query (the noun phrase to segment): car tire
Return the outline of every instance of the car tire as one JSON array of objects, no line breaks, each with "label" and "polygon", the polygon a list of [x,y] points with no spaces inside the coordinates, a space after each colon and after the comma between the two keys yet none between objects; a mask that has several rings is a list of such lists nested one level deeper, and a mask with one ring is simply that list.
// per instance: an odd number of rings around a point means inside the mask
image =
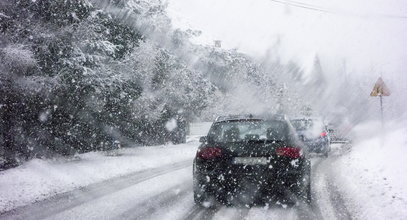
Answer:
[{"label": "car tire", "polygon": [[199,192],[194,191],[194,200],[195,204],[200,205],[202,206],[205,199],[204,198],[203,194],[197,193]]},{"label": "car tire", "polygon": [[211,207],[217,202],[215,196],[209,193],[204,190],[200,189],[194,189],[194,200],[195,204],[206,208]]},{"label": "car tire", "polygon": [[196,178],[194,176],[193,184],[193,188],[194,200],[195,204],[199,205],[203,205],[203,203],[205,200],[207,196],[206,195],[207,193],[201,188],[197,182]]},{"label": "car tire", "polygon": [[309,183],[306,190],[307,191],[306,194],[306,200],[305,200],[307,204],[311,204],[312,200],[311,187],[311,183]]},{"label": "car tire", "polygon": [[206,190],[203,184],[199,182],[199,181],[195,174],[193,174],[193,188],[194,200],[195,204],[200,206],[204,206],[204,202],[207,202],[211,200],[211,196]]}]

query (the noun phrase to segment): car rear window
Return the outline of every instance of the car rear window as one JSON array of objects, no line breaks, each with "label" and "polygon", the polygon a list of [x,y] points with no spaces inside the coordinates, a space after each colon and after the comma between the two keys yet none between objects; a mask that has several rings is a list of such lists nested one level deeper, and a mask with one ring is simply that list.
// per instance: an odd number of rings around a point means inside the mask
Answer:
[{"label": "car rear window", "polygon": [[286,122],[280,121],[256,120],[238,120],[234,121],[227,121],[215,123],[211,128],[208,135],[209,140],[216,142],[227,143],[232,142],[255,141],[284,141],[288,139],[288,131]]},{"label": "car rear window", "polygon": [[306,130],[312,127],[313,125],[313,121],[309,119],[308,120],[306,119],[302,119],[298,120],[291,120],[291,122],[293,126],[296,130]]}]

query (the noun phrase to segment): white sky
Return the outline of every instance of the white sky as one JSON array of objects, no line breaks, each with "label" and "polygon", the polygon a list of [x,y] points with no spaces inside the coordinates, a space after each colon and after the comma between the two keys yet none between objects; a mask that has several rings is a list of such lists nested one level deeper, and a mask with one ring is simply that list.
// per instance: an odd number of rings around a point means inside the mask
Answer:
[{"label": "white sky", "polygon": [[[295,0],[298,2],[307,3],[338,12],[338,14],[327,13],[302,9],[277,3],[270,0],[168,0],[168,12],[173,21],[174,26],[183,29],[189,28],[203,31],[203,35],[194,41],[206,44],[213,44],[213,40],[217,39],[222,40],[222,48],[236,48],[240,51],[256,57],[261,57],[279,40],[280,46],[278,50],[271,50],[271,53],[276,54],[285,61],[293,59],[301,63],[316,54],[320,55],[322,61],[334,69],[340,65],[346,60],[348,67],[352,73],[368,74],[373,70],[374,79],[382,71],[384,78],[395,79],[401,76],[406,79],[407,73],[407,1],[397,0]],[[406,19],[394,19],[382,16],[383,14],[406,16]]]}]

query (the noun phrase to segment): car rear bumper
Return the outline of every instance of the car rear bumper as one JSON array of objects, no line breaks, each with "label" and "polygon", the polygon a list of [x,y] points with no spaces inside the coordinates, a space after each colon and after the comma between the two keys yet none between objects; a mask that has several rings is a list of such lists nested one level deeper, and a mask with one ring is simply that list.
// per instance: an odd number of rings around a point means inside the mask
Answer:
[{"label": "car rear bumper", "polygon": [[301,168],[296,169],[286,170],[267,169],[250,172],[238,172],[238,170],[212,170],[210,171],[202,169],[201,170],[197,169],[194,174],[194,178],[195,178],[200,187],[204,187],[206,191],[219,192],[223,191],[226,192],[234,192],[242,190],[248,187],[254,187],[259,190],[264,191],[277,191],[283,187],[285,188],[290,187],[298,183],[306,172]]},{"label": "car rear bumper", "polygon": [[316,139],[318,140],[309,141],[305,142],[310,152],[321,153],[325,153],[323,152],[329,151],[329,140],[325,139]]}]

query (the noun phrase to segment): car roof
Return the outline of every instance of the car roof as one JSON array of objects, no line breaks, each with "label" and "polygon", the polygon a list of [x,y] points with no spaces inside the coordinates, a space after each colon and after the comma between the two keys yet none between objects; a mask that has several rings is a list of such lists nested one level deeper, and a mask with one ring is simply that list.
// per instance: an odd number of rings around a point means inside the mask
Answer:
[{"label": "car roof", "polygon": [[324,122],[323,121],[321,118],[313,117],[303,117],[301,118],[291,118],[290,121],[306,120],[315,121],[320,121]]},{"label": "car roof", "polygon": [[243,114],[241,115],[236,115],[218,116],[215,120],[215,122],[233,121],[246,120],[284,120],[286,116],[282,115],[273,114],[262,116],[261,116],[250,114]]}]

